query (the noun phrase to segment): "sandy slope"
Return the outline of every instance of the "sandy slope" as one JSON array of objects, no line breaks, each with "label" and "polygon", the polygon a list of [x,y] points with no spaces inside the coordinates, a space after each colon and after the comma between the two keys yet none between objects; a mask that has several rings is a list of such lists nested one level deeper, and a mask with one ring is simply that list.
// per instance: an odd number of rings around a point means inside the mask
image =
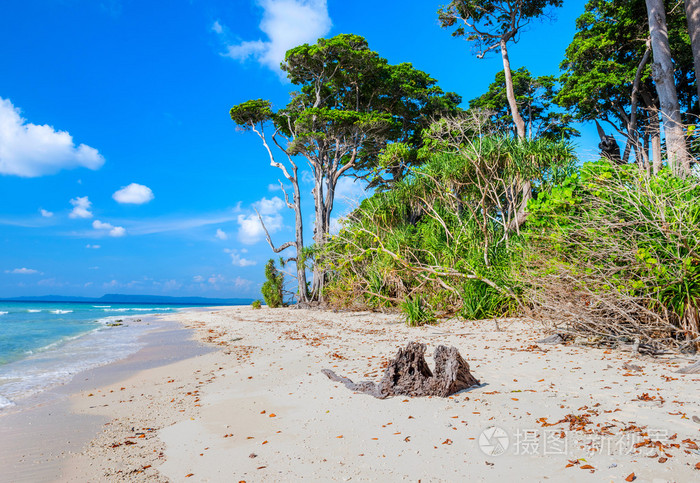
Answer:
[{"label": "sandy slope", "polygon": [[[521,321],[501,322],[498,332],[493,321],[471,322],[452,320],[433,327],[408,328],[395,316],[367,313],[335,313],[319,311],[238,307],[208,312],[185,312],[176,317],[220,349],[212,353],[136,374],[128,380],[75,395],[75,411],[114,418],[82,454],[68,461],[66,481],[296,481],[466,481],[562,481],[623,481],[633,472],[638,481],[699,481],[700,452],[694,442],[700,441],[700,376],[674,374],[675,368],[687,362],[652,361],[617,352],[562,346],[537,346],[533,342],[543,335]],[[381,378],[383,364],[411,339],[427,343],[430,354],[438,344],[456,345],[482,385],[449,398],[392,398],[381,400],[352,392],[326,378],[319,370],[329,368],[356,381]],[[509,445],[503,454],[493,455],[496,440]],[[483,430],[495,425],[502,431],[480,439]],[[638,365],[642,371],[623,369],[626,362]]]}]

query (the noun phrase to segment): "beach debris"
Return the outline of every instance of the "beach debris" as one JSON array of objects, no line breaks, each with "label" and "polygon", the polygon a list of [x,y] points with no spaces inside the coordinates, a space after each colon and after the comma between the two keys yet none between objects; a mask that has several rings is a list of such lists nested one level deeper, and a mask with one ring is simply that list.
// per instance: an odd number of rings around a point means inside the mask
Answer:
[{"label": "beach debris", "polygon": [[696,374],[700,373],[700,360],[688,366],[682,368],[676,371],[676,373],[687,374]]},{"label": "beach debris", "polygon": [[333,381],[343,383],[348,389],[368,394],[381,399],[391,396],[401,395],[414,397],[431,396],[447,397],[461,390],[481,384],[471,373],[468,364],[454,347],[437,346],[434,354],[435,366],[435,374],[431,371],[424,357],[426,349],[425,344],[412,341],[408,343],[405,349],[400,349],[394,359],[388,363],[383,377],[379,383],[368,381],[356,383],[346,377],[340,376],[330,369],[324,369],[320,371]]},{"label": "beach debris", "polygon": [[636,371],[638,372],[644,370],[640,366],[626,362],[622,366],[623,369],[630,371]]},{"label": "beach debris", "polygon": [[564,342],[564,338],[559,334],[554,334],[542,339],[535,341],[540,344],[549,344],[551,345],[560,344]]}]

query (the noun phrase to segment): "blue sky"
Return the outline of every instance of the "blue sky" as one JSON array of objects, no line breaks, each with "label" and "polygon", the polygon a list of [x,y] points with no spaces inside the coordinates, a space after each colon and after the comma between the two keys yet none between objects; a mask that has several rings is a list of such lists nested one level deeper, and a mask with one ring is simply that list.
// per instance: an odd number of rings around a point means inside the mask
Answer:
[{"label": "blue sky", "polygon": [[[232,297],[258,297],[264,264],[272,254],[252,213],[255,206],[264,214],[277,244],[292,239],[292,213],[282,206],[277,186],[278,170],[270,166],[264,150],[255,134],[238,132],[227,114],[231,106],[252,98],[269,98],[277,107],[285,105],[291,87],[276,68],[287,48],[325,36],[351,32],[367,37],[370,47],[392,63],[408,62],[434,76],[445,91],[456,91],[466,101],[483,93],[502,66],[499,56],[478,60],[464,41],[439,28],[435,13],[441,1],[295,0],[28,0],[0,3],[0,297],[52,294],[97,296],[107,293],[122,293]],[[575,18],[582,13],[585,2],[576,0],[557,10],[555,22],[534,23],[510,52],[512,68],[525,66],[535,75],[554,74],[573,35]],[[362,194],[362,187],[347,180],[341,183],[336,216],[342,216]],[[595,134],[588,128],[577,142],[583,157],[596,153]],[[302,186],[308,227],[313,213],[310,185]]]}]

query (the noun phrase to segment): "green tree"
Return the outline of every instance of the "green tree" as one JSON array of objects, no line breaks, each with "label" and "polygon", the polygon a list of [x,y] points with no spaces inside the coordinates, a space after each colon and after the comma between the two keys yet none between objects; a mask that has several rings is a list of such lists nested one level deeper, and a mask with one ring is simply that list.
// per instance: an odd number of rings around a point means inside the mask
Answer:
[{"label": "green tree", "polygon": [[[547,8],[561,6],[563,0],[454,0],[437,11],[442,28],[454,28],[452,35],[458,37],[464,37],[474,45],[477,51],[477,57],[482,58],[491,51],[499,49],[502,57],[506,95],[518,138],[526,138],[526,127],[518,106],[515,93],[508,50],[508,42],[516,43],[522,30],[534,19],[547,14]],[[530,180],[520,180],[518,189],[522,192],[523,203],[518,210],[518,214],[514,219],[510,229],[516,229],[525,221],[527,201],[532,198],[532,184]]]},{"label": "green tree", "polygon": [[[533,77],[526,68],[523,67],[513,72],[513,83],[516,102],[526,125],[526,137],[530,139],[545,137],[551,139],[569,139],[580,134],[570,125],[573,119],[570,114],[554,110],[553,100],[558,91],[556,78],[552,76]],[[504,132],[511,131],[515,132],[515,127],[507,100],[504,70],[496,74],[495,80],[489,87],[487,92],[469,102],[470,109],[478,109],[493,113],[490,118],[492,124],[497,131]]]},{"label": "green tree", "polygon": [[[658,112],[659,102],[651,75],[651,47],[645,2],[641,0],[618,2],[611,0],[590,0],[586,5],[584,13],[576,20],[576,32],[562,62],[561,89],[554,102],[570,111],[578,121],[602,120],[627,139],[622,160],[627,161],[633,149],[637,162],[646,165],[653,160],[654,171],[659,171],[662,162],[660,128]],[[691,112],[694,99],[692,53],[690,49],[685,17],[681,9],[675,9],[667,18],[671,51],[675,64],[675,79],[682,111]]]},{"label": "green tree", "polygon": [[265,274],[266,280],[261,289],[266,305],[271,308],[275,308],[280,307],[284,304],[283,299],[284,274],[276,268],[274,260],[270,258],[265,267]]},{"label": "green tree", "polygon": [[[455,110],[461,99],[456,94],[443,92],[429,75],[415,69],[409,64],[390,65],[386,60],[370,49],[365,38],[356,35],[342,34],[329,39],[320,39],[313,45],[305,44],[288,51],[282,67],[291,82],[299,88],[285,107],[275,112],[268,101],[256,100],[240,104],[231,108],[231,118],[239,125],[254,132],[261,138],[270,158],[271,165],[278,167],[294,189],[293,201],[285,194],[286,203],[296,213],[296,239],[277,248],[268,240],[275,251],[279,252],[291,246],[296,246],[297,259],[303,250],[303,225],[301,217],[297,159],[302,158],[309,163],[314,181],[313,196],[315,205],[314,242],[320,249],[328,236],[338,180],[345,175],[361,175],[376,167],[381,150],[392,142],[401,142],[413,152],[419,147],[420,133],[432,117]],[[314,274],[311,297],[321,297],[325,274],[314,261]],[[400,178],[406,168],[405,164],[388,167],[393,177]],[[267,139],[277,147],[285,162],[278,162]],[[300,287],[306,286],[302,268],[296,263]],[[265,129],[272,129],[272,134],[268,135]]]}]

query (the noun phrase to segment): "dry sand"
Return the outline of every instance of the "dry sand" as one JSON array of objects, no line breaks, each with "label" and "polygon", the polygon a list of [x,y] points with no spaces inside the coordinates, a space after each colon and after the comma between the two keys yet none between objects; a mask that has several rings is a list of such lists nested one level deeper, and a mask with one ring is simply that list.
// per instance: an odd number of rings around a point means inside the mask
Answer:
[{"label": "dry sand", "polygon": [[[107,421],[101,432],[81,453],[64,460],[61,481],[297,481],[492,481],[623,481],[634,473],[635,481],[700,481],[700,376],[673,373],[689,361],[651,360],[616,351],[534,343],[544,334],[522,321],[501,321],[498,329],[493,321],[469,322],[454,320],[423,328],[407,328],[397,316],[369,313],[337,313],[307,310],[238,307],[202,312],[183,312],[174,317],[196,331],[196,337],[217,349],[213,352],[140,372],[116,383],[86,388],[72,397],[72,412]],[[386,362],[411,339],[428,344],[428,354],[439,344],[456,346],[482,384],[448,398],[390,398],[382,400],[353,392],[323,376],[320,369],[329,368],[356,381],[380,379]],[[496,441],[508,446],[502,455],[495,445]]]}]

